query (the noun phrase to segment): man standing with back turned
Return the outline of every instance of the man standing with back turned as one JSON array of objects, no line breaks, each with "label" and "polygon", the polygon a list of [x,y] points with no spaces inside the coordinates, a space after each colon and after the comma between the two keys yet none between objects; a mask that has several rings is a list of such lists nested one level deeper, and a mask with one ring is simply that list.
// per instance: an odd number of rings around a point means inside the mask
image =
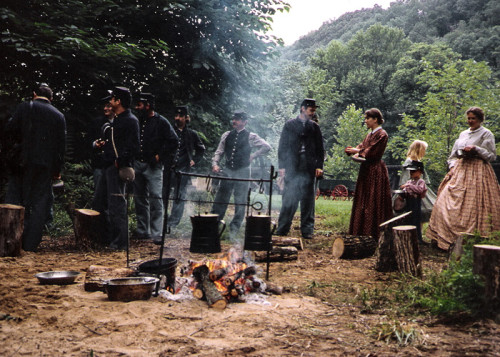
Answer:
[{"label": "man standing with back turned", "polygon": [[52,194],[52,179],[59,179],[64,159],[66,139],[66,127],[64,115],[51,105],[53,92],[46,84],[42,84],[33,91],[33,100],[20,104],[13,116],[6,125],[6,135],[15,137],[17,142],[21,143],[20,170],[10,175],[6,197],[6,202],[13,204],[25,206],[24,229],[22,240],[22,246],[25,251],[36,251],[42,239],[43,229],[49,215],[53,199]]},{"label": "man standing with back turned", "polygon": [[277,235],[288,235],[294,215],[300,201],[301,213],[301,229],[302,237],[306,239],[312,238],[314,229],[314,211],[315,197],[314,178],[323,176],[324,149],[321,131],[318,124],[312,120],[317,107],[315,99],[304,99],[301,105],[299,116],[286,122],[281,135],[278,150],[279,172],[280,176],[284,177],[285,185],[282,200],[282,206],[278,222]]}]

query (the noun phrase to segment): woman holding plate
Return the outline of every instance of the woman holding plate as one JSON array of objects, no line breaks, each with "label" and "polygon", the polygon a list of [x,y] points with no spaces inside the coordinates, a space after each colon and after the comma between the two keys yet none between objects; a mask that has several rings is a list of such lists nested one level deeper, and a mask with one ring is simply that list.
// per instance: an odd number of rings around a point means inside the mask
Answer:
[{"label": "woman holding plate", "polygon": [[349,234],[354,235],[369,235],[378,240],[379,229],[379,225],[393,216],[392,210],[391,191],[387,167],[382,159],[388,140],[388,136],[385,130],[381,126],[384,121],[382,114],[379,109],[373,108],[365,111],[365,123],[367,127],[371,132],[367,134],[363,142],[355,147],[347,147],[345,150],[346,154],[352,156],[353,160],[361,162],[360,170],[358,176],[352,210],[349,230]]},{"label": "woman holding plate", "polygon": [[491,131],[482,126],[485,116],[484,111],[478,107],[471,107],[465,112],[469,129],[462,131],[455,142],[448,160],[449,172],[441,182],[426,234],[429,239],[441,249],[446,250],[450,248],[461,234],[479,232],[482,236],[500,230],[500,187],[490,162],[496,160],[495,138]]}]

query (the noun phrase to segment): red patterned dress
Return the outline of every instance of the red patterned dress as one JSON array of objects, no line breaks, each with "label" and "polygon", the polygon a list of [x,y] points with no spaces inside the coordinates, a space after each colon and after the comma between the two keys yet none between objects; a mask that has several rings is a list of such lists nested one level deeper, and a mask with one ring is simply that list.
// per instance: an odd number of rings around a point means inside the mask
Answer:
[{"label": "red patterned dress", "polygon": [[361,165],[356,185],[354,198],[351,215],[349,234],[354,235],[370,235],[378,240],[379,233],[379,225],[393,217],[391,197],[391,191],[387,167],[382,160],[382,156],[385,150],[388,140],[388,136],[385,130],[381,129],[377,129],[367,135],[363,141],[357,148],[360,149],[359,156],[366,159]]}]

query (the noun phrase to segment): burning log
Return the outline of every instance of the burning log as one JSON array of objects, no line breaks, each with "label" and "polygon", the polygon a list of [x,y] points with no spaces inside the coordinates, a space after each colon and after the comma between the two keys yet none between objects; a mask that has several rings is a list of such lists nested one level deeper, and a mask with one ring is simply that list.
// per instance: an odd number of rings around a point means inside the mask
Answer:
[{"label": "burning log", "polygon": [[209,275],[210,280],[215,281],[219,280],[224,277],[227,273],[227,269],[223,268],[219,269],[217,269],[210,272]]},{"label": "burning log", "polygon": [[[283,247],[273,247],[270,253],[270,258],[269,256],[271,262],[280,262],[298,260],[298,252],[297,248],[290,246],[285,246]],[[263,251],[255,251],[254,254],[256,262],[267,262],[267,252]]]},{"label": "burning log", "polygon": [[9,256],[18,256],[21,254],[22,238],[24,227],[24,218],[25,208],[21,206],[6,204],[0,204],[0,257]]},{"label": "burning log", "polygon": [[221,310],[226,308],[227,302],[225,298],[221,294],[212,280],[210,280],[209,275],[210,272],[208,267],[205,265],[200,265],[193,270],[193,275],[196,279],[201,287],[205,295],[205,297],[209,306],[210,307]]},{"label": "burning log", "polygon": [[292,246],[298,249],[299,250],[303,250],[303,243],[301,238],[288,237],[282,236],[273,236],[272,239],[272,245],[273,247],[284,246]]},{"label": "burning log", "polygon": [[130,268],[118,268],[95,265],[91,265],[88,269],[85,276],[84,289],[86,291],[92,292],[95,291],[104,291],[103,283],[108,280],[116,278],[122,278],[129,277],[134,275],[134,270]]}]

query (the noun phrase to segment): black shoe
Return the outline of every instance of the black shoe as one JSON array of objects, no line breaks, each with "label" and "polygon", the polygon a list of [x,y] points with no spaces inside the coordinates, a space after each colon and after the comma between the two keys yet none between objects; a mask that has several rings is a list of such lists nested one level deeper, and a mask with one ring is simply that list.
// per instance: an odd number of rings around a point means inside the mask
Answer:
[{"label": "black shoe", "polygon": [[304,239],[311,239],[313,238],[313,234],[309,234],[311,233],[307,234],[307,232],[305,235],[303,232],[302,237]]},{"label": "black shoe", "polygon": [[162,241],[161,237],[154,237],[152,240],[155,245],[162,245]]},{"label": "black shoe", "polygon": [[127,245],[123,245],[119,244],[111,243],[109,246],[110,249],[118,251],[125,251],[127,249]]}]

